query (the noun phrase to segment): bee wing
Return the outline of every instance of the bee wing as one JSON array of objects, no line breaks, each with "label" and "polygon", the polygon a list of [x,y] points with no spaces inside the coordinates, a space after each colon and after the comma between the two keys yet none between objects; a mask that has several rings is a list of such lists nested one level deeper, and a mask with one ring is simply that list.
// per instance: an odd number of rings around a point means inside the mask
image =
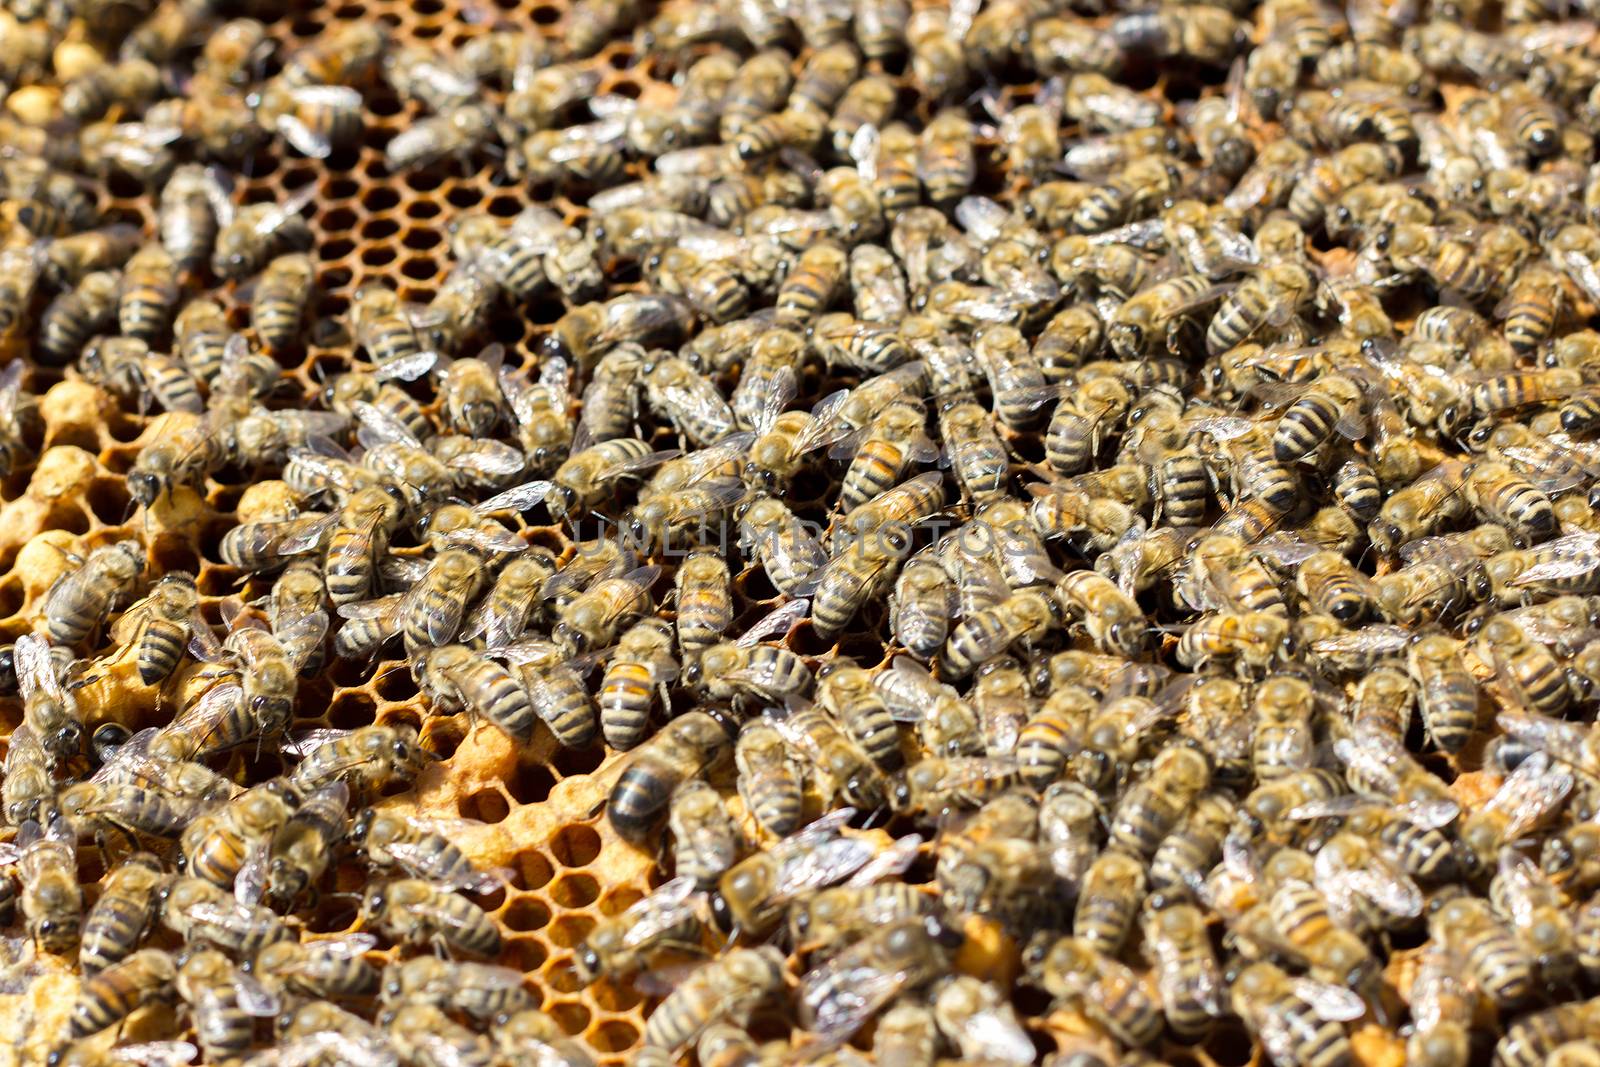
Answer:
[{"label": "bee wing", "polygon": [[21,381],[25,369],[22,361],[15,361],[6,365],[5,369],[0,371],[0,416],[9,416],[14,412],[21,389]]},{"label": "bee wing", "polygon": [[171,1067],[192,1062],[199,1049],[188,1041],[158,1041],[122,1046],[110,1050],[108,1056],[113,1061],[139,1065],[139,1067]]},{"label": "bee wing", "polygon": [[352,410],[358,421],[357,441],[364,447],[370,449],[389,443],[398,443],[413,447],[421,447],[421,443],[405,424],[390,414],[365,401],[357,401],[352,406]]},{"label": "bee wing", "polygon": [[1344,818],[1359,812],[1374,810],[1385,806],[1373,798],[1355,794],[1343,794],[1336,797],[1313,800],[1291,809],[1286,816],[1290,819],[1297,821],[1309,821],[1324,818]]},{"label": "bee wing", "polygon": [[1038,561],[1029,538],[1015,531],[1003,528],[996,531],[998,547],[1003,563],[1009,570],[1014,580],[1026,585],[1053,583],[1062,577],[1062,572],[1049,563],[1046,557],[1039,568],[1029,561]]},{"label": "bee wing", "polygon": [[49,641],[35,634],[28,633],[18,637],[14,645],[15,668],[19,684],[25,697],[34,692],[42,693],[55,700],[65,703],[74,703],[60,684]]},{"label": "bee wing", "polygon": [[1333,656],[1356,654],[1376,657],[1393,653],[1406,647],[1412,637],[1408,629],[1390,624],[1375,624],[1359,630],[1312,642],[1312,649],[1320,655]]},{"label": "bee wing", "polygon": [[1377,853],[1372,860],[1372,866],[1368,869],[1350,872],[1347,876],[1351,889],[1366,897],[1383,910],[1397,916],[1414,917],[1422,914],[1424,898],[1420,889],[1405,871],[1386,856]]},{"label": "bee wing", "polygon": [[359,957],[377,946],[377,939],[374,935],[362,932],[355,932],[308,943],[308,948],[329,959],[351,959]]},{"label": "bee wing", "polygon": [[300,213],[307,205],[311,204],[316,194],[315,185],[309,185],[292,194],[283,203],[264,213],[254,226],[258,234],[271,235],[292,217]]},{"label": "bee wing", "polygon": [[770,431],[775,421],[793,400],[798,391],[797,377],[793,368],[785,366],[773,374],[771,382],[753,418],[754,430],[760,435]]},{"label": "bee wing", "polygon": [[810,1029],[825,1041],[841,1041],[847,1039],[904,987],[910,975],[905,970],[886,970],[867,964],[852,964],[845,960],[835,960],[807,974],[801,984],[802,1017],[810,1016]]},{"label": "bee wing", "polygon": [[763,641],[786,635],[793,626],[808,615],[810,610],[810,600],[800,599],[787,602],[775,609],[767,616],[753,624],[749,630],[739,638],[737,644],[741,647],[750,647]]},{"label": "bee wing", "polygon": [[318,551],[322,546],[327,536],[337,525],[340,519],[336,513],[321,517],[292,520],[295,530],[277,541],[277,550],[280,555],[296,555]]},{"label": "bee wing", "polygon": [[704,894],[697,893],[693,878],[680,877],[666,883],[657,890],[628,908],[623,944],[629,948],[646,945],[685,922],[700,916],[704,902]]},{"label": "bee wing", "polygon": [[[512,873],[505,869],[480,870],[475,868],[456,871],[447,870],[437,848],[418,842],[400,842],[384,846],[385,850],[401,868],[413,876],[427,880],[447,890],[461,890],[481,894],[491,893],[505,885]],[[459,926],[461,921],[441,916],[446,925]]]},{"label": "bee wing", "polygon": [[1151,218],[1130,223],[1089,237],[1089,243],[1093,245],[1124,244],[1137,248],[1147,250],[1159,249],[1165,244],[1165,238],[1161,219]]},{"label": "bee wing", "polygon": [[394,620],[406,594],[396,593],[371,600],[340,605],[337,610],[339,617],[348,620],[367,620],[390,621]]},{"label": "bee wing", "polygon": [[855,162],[858,173],[866,181],[871,182],[877,179],[877,160],[879,152],[880,136],[876,125],[869,123],[863,123],[851,138],[848,150],[849,158]]},{"label": "bee wing", "polygon": [[920,835],[913,833],[897,839],[886,849],[880,852],[854,872],[844,884],[851,886],[866,886],[902,874],[914,861],[923,842]]},{"label": "bee wing", "polygon": [[1588,729],[1581,725],[1525,711],[1518,713],[1505,712],[1496,716],[1496,724],[1508,735],[1556,759],[1575,762],[1581,759]]},{"label": "bee wing", "polygon": [[499,511],[514,511],[519,512],[534,507],[543,501],[556,486],[553,482],[546,480],[535,480],[508,489],[477,504],[473,510],[480,515],[487,515]]},{"label": "bee wing", "polygon": [[1302,977],[1292,979],[1293,990],[1296,996],[1314,1009],[1320,1018],[1330,1021],[1350,1021],[1360,1018],[1366,1011],[1366,1005],[1356,993],[1342,987]]},{"label": "bee wing", "polygon": [[1498,876],[1500,885],[1504,892],[1515,923],[1519,926],[1524,926],[1532,920],[1532,910],[1537,898],[1550,894],[1553,889],[1548,879],[1533,860],[1506,845],[1500,851],[1498,862]]},{"label": "bee wing", "polygon": [[1576,783],[1575,775],[1571,771],[1553,764],[1550,758],[1543,752],[1528,756],[1502,784],[1486,805],[1490,810],[1507,812],[1512,818],[1505,831],[1505,839],[1515,839],[1540,823],[1563,803]]},{"label": "bee wing", "polygon": [[1012,216],[1006,208],[988,197],[969,195],[959,201],[955,210],[955,219],[964,231],[985,244],[998,237]]},{"label": "bee wing", "polygon": [[324,159],[333,153],[333,144],[331,139],[322,132],[308,124],[297,114],[287,112],[277,115],[273,124],[275,130],[295,151],[308,158],[317,159]]},{"label": "bee wing", "polygon": [[1600,302],[1600,267],[1589,257],[1576,249],[1570,249],[1555,253],[1554,258],[1591,301]]},{"label": "bee wing", "polygon": [[360,1040],[338,1031],[327,1030],[303,1035],[281,1044],[273,1051],[277,1058],[265,1067],[306,1067],[311,1064],[334,1062],[359,1067],[398,1067],[399,1057],[389,1048],[375,1042]]},{"label": "bee wing", "polygon": [[216,166],[208,166],[205,171],[205,179],[201,187],[219,227],[225,227],[231,224],[237,211],[232,199],[234,187],[234,179],[230,173]]},{"label": "bee wing", "polygon": [[527,550],[530,545],[512,532],[501,527],[490,524],[489,526],[458,529],[449,532],[443,540],[452,545],[462,545],[476,549],[483,553],[519,553]]},{"label": "bee wing", "polygon": [[373,375],[380,380],[398,379],[409,382],[417,380],[441,363],[442,355],[434,350],[421,350],[414,353],[384,361],[373,368]]},{"label": "bee wing", "polygon": [[598,477],[601,480],[609,480],[637,473],[662,464],[682,454],[679,449],[668,449],[654,452],[614,464],[601,471]]},{"label": "bee wing", "polygon": [[992,1063],[1005,1064],[1032,1064],[1037,1056],[1037,1050],[1008,1003],[986,1007],[965,1017],[962,1022],[962,1031],[966,1038],[981,1046],[978,1054]]},{"label": "bee wing", "polygon": [[257,1017],[272,1017],[277,1015],[281,1008],[279,997],[250,974],[235,970],[233,978],[236,997],[241,1008],[249,1015]]},{"label": "bee wing", "polygon": [[1509,583],[1514,586],[1581,576],[1595,570],[1594,554],[1600,549],[1600,535],[1586,530],[1545,542],[1539,550],[1546,560],[1522,571]]}]

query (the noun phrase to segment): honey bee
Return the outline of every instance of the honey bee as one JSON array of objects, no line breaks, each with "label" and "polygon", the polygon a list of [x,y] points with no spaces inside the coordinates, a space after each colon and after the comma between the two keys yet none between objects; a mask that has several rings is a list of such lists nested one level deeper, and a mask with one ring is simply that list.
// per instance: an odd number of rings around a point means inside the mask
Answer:
[{"label": "honey bee", "polygon": [[159,243],[151,243],[144,246],[131,257],[125,265],[119,297],[118,318],[122,334],[153,344],[164,334],[172,317],[178,295],[177,263],[172,255]]},{"label": "honey bee", "polygon": [[[90,340],[110,326],[114,320],[122,283],[116,272],[96,271],[85,275],[74,288],[55,297],[44,311],[39,324],[40,336],[38,344],[44,361],[63,365],[76,359]],[[20,379],[22,368],[18,363],[14,375]]]},{"label": "honey bee", "polygon": [[151,853],[138,852],[129,856],[107,875],[101,894],[84,919],[79,955],[80,968],[86,976],[91,976],[127,958],[153,924],[160,905],[159,897],[168,880],[159,859]]},{"label": "honey bee", "polygon": [[91,342],[80,357],[79,366],[87,378],[104,386],[124,400],[135,402],[142,413],[155,403],[165,410],[199,414],[204,407],[197,384],[178,360],[150,353],[147,343],[131,337],[103,337]]},{"label": "honey bee", "polygon": [[1113,583],[1095,571],[1078,571],[1067,575],[1057,584],[1056,595],[1062,607],[1072,616],[1079,618],[1089,636],[1102,651],[1133,657],[1145,647],[1145,629],[1142,612],[1137,611],[1134,601]]},{"label": "honey bee", "polygon": [[255,1017],[276,1017],[280,1008],[279,998],[251,975],[242,972],[220,952],[202,949],[188,954],[179,964],[174,988],[188,1005],[202,1050],[207,1057],[222,1059],[239,1055],[252,1044]]},{"label": "honey bee", "polygon": [[1304,1064],[1326,1067],[1351,1061],[1352,1053],[1342,1022],[1361,1016],[1366,1007],[1351,990],[1302,978],[1292,978],[1272,963],[1260,962],[1249,965],[1233,983],[1231,1001],[1250,1031],[1259,1038],[1276,1067]]},{"label": "honey bee", "polygon": [[82,750],[83,722],[76,698],[61,685],[58,663],[48,641],[33,634],[24,634],[14,643],[13,652],[17,682],[23,701],[23,722],[31,742],[44,757],[44,768],[52,772],[61,768]]},{"label": "honey bee", "polygon": [[692,712],[675,719],[637,749],[612,790],[607,805],[608,817],[613,827],[626,840],[639,842],[649,834],[668,805],[672,791],[707,765],[720,758],[731,746],[731,734],[722,721],[707,712]]},{"label": "honey bee", "polygon": [[361,915],[397,941],[412,945],[434,943],[473,955],[488,957],[498,955],[502,942],[500,931],[494,920],[469,901],[427,880],[407,878],[368,887],[362,902]]},{"label": "honey bee", "polygon": [[477,1021],[487,1021],[501,1015],[510,1015],[533,1006],[532,998],[522,984],[522,974],[509,968],[471,962],[457,962],[422,955],[384,971],[380,1002],[386,1005],[420,1003],[461,1012]]},{"label": "honey bee", "polygon": [[313,293],[316,275],[311,259],[302,253],[290,253],[272,259],[256,283],[251,310],[252,327],[260,339],[269,349],[278,350],[290,346],[298,332],[305,309]]},{"label": "honey bee", "polygon": [[352,23],[341,27],[331,35],[304,46],[288,56],[285,62],[283,77],[291,85],[359,85],[373,73],[388,44],[385,28],[370,24]]},{"label": "honey bee", "polygon": [[1509,1027],[1495,1047],[1494,1063],[1499,1067],[1531,1067],[1535,1064],[1549,1061],[1552,1056],[1573,1041],[1589,1042],[1596,1023],[1597,1006],[1593,1000],[1566,1003],[1523,1015]]},{"label": "honey bee", "polygon": [[781,987],[783,979],[783,959],[780,951],[770,946],[755,949],[735,949],[726,955],[695,970],[652,1012],[645,1024],[644,1046],[675,1051],[694,1040],[708,1025],[726,1018],[743,1024],[761,1001]]},{"label": "honey bee", "polygon": [[[827,1039],[844,1040],[902,991],[912,989],[947,971],[950,955],[964,942],[961,933],[934,916],[920,916],[901,920],[882,927],[837,954],[803,978],[800,991],[802,1024]],[[856,992],[844,992],[846,983]]]},{"label": "honey bee", "polygon": [[290,775],[290,785],[305,793],[334,781],[348,781],[354,795],[369,795],[394,782],[407,782],[421,770],[425,755],[416,740],[416,731],[408,726],[373,726],[350,729],[326,729],[311,731],[285,747],[285,751],[301,759]]},{"label": "honey bee", "polygon": [[112,627],[112,638],[122,644],[136,645],[140,678],[147,685],[157,684],[172,674],[182,657],[198,613],[198,594],[193,576],[181,572],[173,572],[163,576],[145,597],[130,607]]},{"label": "honey bee", "polygon": [[261,948],[251,963],[251,972],[270,989],[315,998],[371,995],[379,990],[379,972],[363,959],[363,954],[375,946],[377,940],[372,934],[352,933],[311,942],[279,941]]},{"label": "honey bee", "polygon": [[769,722],[757,719],[745,724],[741,730],[735,746],[735,762],[738,772],[738,791],[752,817],[763,830],[777,838],[783,838],[794,832],[801,817],[803,774],[801,766],[790,754],[782,734]]},{"label": "honey bee", "polygon": [[786,595],[798,595],[809,579],[829,561],[826,551],[782,501],[775,497],[762,496],[750,502],[739,516],[742,540],[748,544],[774,587]]},{"label": "honey bee", "polygon": [[5,859],[16,864],[19,887],[17,898],[26,931],[38,950],[65,955],[79,938],[84,906],[76,875],[76,830],[64,814],[40,812],[48,816],[48,822],[42,826],[32,815],[19,820],[15,845],[7,845]]},{"label": "honey bee", "polygon": [[686,665],[683,677],[687,684],[700,687],[714,700],[751,697],[773,701],[782,700],[786,694],[801,696],[809,693],[813,684],[812,673],[801,657],[787,649],[761,642],[786,636],[791,626],[806,614],[810,602],[802,600],[787,603],[756,623],[736,641],[723,641],[706,649],[696,662]]},{"label": "honey bee", "polygon": [[1545,748],[1556,747],[1550,737],[1560,735],[1562,728],[1549,729],[1544,720],[1508,714],[1502,727],[1512,736],[1536,749],[1506,776],[1494,794],[1464,819],[1456,832],[1464,849],[1458,851],[1463,861],[1479,869],[1487,869],[1495,863],[1502,845],[1543,824],[1564,802],[1574,783],[1573,773],[1546,755]]},{"label": "honey bee", "polygon": [[1475,983],[1483,993],[1499,1005],[1509,1006],[1524,1002],[1534,989],[1534,959],[1492,912],[1487,900],[1459,897],[1449,901],[1430,917],[1430,928],[1438,942],[1456,951]]},{"label": "honey bee", "polygon": [[1422,636],[1407,651],[1408,668],[1417,683],[1418,701],[1424,724],[1435,745],[1445,752],[1460,751],[1476,727],[1478,698],[1476,683],[1460,658],[1461,643],[1441,634]]},{"label": "honey bee", "polygon": [[292,940],[293,935],[278,916],[264,907],[247,905],[235,899],[231,892],[199,878],[180,877],[171,884],[163,905],[162,922],[189,944],[209,944],[231,954],[252,956],[265,946],[281,940]]},{"label": "honey bee", "polygon": [[479,870],[456,843],[461,835],[481,826],[468,820],[442,820],[403,815],[368,807],[355,818],[350,836],[373,864],[385,868],[397,868],[410,877],[425,880],[440,887],[482,893],[492,892],[503,883],[505,872],[499,869]]},{"label": "honey bee", "polygon": [[944,665],[958,677],[969,674],[980,665],[1000,655],[1016,641],[1039,639],[1060,623],[1060,609],[1050,596],[1035,589],[1018,591],[992,608],[965,617],[951,630],[943,658]]},{"label": "honey bee", "polygon": [[220,225],[211,258],[211,270],[221,278],[240,279],[256,273],[276,255],[292,251],[304,251],[312,243],[312,234],[301,212],[315,198],[315,186],[309,185],[289,195],[283,202],[249,204],[233,210],[218,220]]},{"label": "honey bee", "polygon": [[681,876],[668,882],[621,912],[598,923],[580,945],[574,959],[574,965],[581,980],[588,985],[604,976],[620,978],[642,968],[654,953],[679,948],[697,949],[704,898],[696,894],[693,879]]},{"label": "honey bee", "polygon": [[437,1006],[425,1002],[409,1001],[382,1013],[387,1043],[410,1062],[427,1063],[487,1064],[493,1061],[492,1047],[488,1038],[458,1023]]},{"label": "honey bee", "polygon": [[385,1057],[394,1055],[382,1030],[363,1019],[326,1001],[311,1000],[302,1003],[282,1021],[279,1048],[272,1053],[298,1063],[300,1057],[315,1062],[323,1062],[319,1057],[328,1056],[369,1067],[389,1062]]},{"label": "honey bee", "polygon": [[483,717],[521,745],[526,745],[532,738],[535,722],[535,710],[529,693],[508,670],[484,654],[475,652],[461,645],[447,644],[430,649],[415,669],[420,683],[442,709],[464,708]]},{"label": "honey bee", "polygon": [[1540,978],[1547,983],[1567,981],[1575,975],[1578,965],[1574,926],[1561,893],[1531,858],[1505,848],[1500,854],[1497,874],[1490,885],[1490,900],[1500,915],[1512,923],[1525,947],[1533,957]]},{"label": "honey bee", "polygon": [[1392,494],[1384,503],[1368,531],[1374,547],[1385,553],[1396,552],[1401,545],[1433,533],[1440,525],[1463,516],[1468,506],[1460,490],[1467,469],[1461,461],[1448,461],[1434,468],[1410,485]]},{"label": "honey bee", "polygon": [[652,452],[648,444],[638,439],[624,437],[597,443],[574,454],[557,468],[550,480],[537,480],[513,487],[480,503],[475,510],[481,515],[503,510],[526,510],[543,502],[553,519],[578,516],[599,503],[615,482],[660,464],[673,453]]},{"label": "honey bee", "polygon": [[167,952],[157,949],[145,949],[86,979],[70,1014],[68,1027],[70,1038],[76,1039],[95,1034],[125,1019],[144,1004],[167,993],[177,976],[176,964]]},{"label": "honey bee", "polygon": [[706,783],[692,779],[682,783],[674,790],[669,804],[668,829],[674,843],[674,871],[678,877],[689,877],[701,891],[713,888],[722,874],[735,863],[743,846],[742,836],[717,791]]},{"label": "honey bee", "polygon": [[182,868],[186,874],[222,887],[230,887],[254,852],[269,845],[273,837],[292,815],[297,799],[282,782],[269,781],[246,791],[216,811],[203,814],[188,823],[179,839],[179,851],[183,858]]},{"label": "honey bee", "polygon": [[1080,1006],[1084,1013],[1117,1039],[1132,1048],[1150,1044],[1160,1033],[1162,1018],[1161,1006],[1131,969],[1081,938],[1065,937],[1052,941],[1037,939],[1029,945],[1024,958],[1031,982],[1057,998]]}]

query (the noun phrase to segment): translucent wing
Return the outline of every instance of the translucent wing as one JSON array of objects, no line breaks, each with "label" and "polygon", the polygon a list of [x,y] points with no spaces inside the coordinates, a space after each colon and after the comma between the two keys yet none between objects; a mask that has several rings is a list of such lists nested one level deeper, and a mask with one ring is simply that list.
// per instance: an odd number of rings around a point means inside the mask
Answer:
[{"label": "translucent wing", "polygon": [[330,729],[311,730],[295,739],[286,739],[282,744],[282,750],[287,754],[304,759],[324,745],[333,744],[350,736],[354,730]]},{"label": "translucent wing", "polygon": [[1555,758],[1568,761],[1576,761],[1582,758],[1584,745],[1589,730],[1581,725],[1532,713],[1507,713],[1497,715],[1496,724],[1509,735]]},{"label": "translucent wing", "polygon": [[481,502],[474,507],[474,511],[482,516],[498,511],[521,511],[534,507],[543,501],[556,486],[548,480],[535,480],[506,490]]},{"label": "translucent wing", "polygon": [[510,531],[491,523],[483,526],[461,528],[448,532],[443,539],[446,543],[473,548],[485,554],[500,553],[519,553],[527,550],[530,545]]},{"label": "translucent wing", "polygon": [[351,407],[360,425],[357,434],[358,443],[369,449],[388,443],[397,443],[419,448],[422,444],[409,429],[395,417],[371,404],[363,401],[357,401]]},{"label": "translucent wing", "polygon": [[374,368],[373,374],[381,380],[398,379],[405,381],[415,381],[432,370],[440,363],[442,358],[440,354],[431,350],[422,350],[417,352],[384,361]]},{"label": "translucent wing", "polygon": [[852,886],[866,886],[902,874],[913,862],[923,842],[919,834],[910,834],[895,840],[890,847],[880,852],[851,875],[845,884]]},{"label": "translucent wing", "polygon": [[493,484],[497,479],[506,479],[521,472],[526,467],[526,459],[521,451],[508,443],[486,439],[475,439],[472,447],[456,452],[445,461],[446,468]]},{"label": "translucent wing", "polygon": [[306,948],[330,959],[350,959],[360,957],[377,946],[377,938],[372,934],[357,932],[307,943]]},{"label": "translucent wing", "polygon": [[1330,1021],[1351,1021],[1359,1018],[1366,1012],[1366,1005],[1358,995],[1348,989],[1302,977],[1293,980],[1293,990],[1296,996],[1314,1009],[1320,1018]]},{"label": "translucent wing", "polygon": [[810,600],[801,599],[788,602],[780,606],[768,615],[752,625],[751,629],[739,638],[737,644],[742,647],[749,647],[761,642],[784,635],[799,621],[808,616],[810,609]]},{"label": "translucent wing", "polygon": [[1554,765],[1545,753],[1536,753],[1522,762],[1487,802],[1489,809],[1508,813],[1512,818],[1504,833],[1505,839],[1515,839],[1534,827],[1563,803],[1575,784],[1575,776],[1565,768]]},{"label": "translucent wing", "polygon": [[1567,535],[1544,544],[1539,550],[1545,561],[1530,566],[1515,576],[1508,584],[1519,587],[1546,581],[1555,581],[1583,576],[1592,573],[1596,568],[1594,552],[1600,547],[1600,534],[1582,532]]},{"label": "translucent wing", "polygon": [[19,685],[26,696],[38,691],[54,700],[71,705],[75,703],[61,686],[48,640],[30,632],[18,637],[14,645],[15,669]]},{"label": "translucent wing", "polygon": [[424,841],[416,842],[398,842],[386,845],[385,850],[399,866],[413,876],[425,879],[443,887],[483,894],[492,893],[506,883],[511,872],[503,868],[488,870],[469,869],[451,870],[436,844]]},{"label": "translucent wing", "polygon": [[160,1041],[121,1046],[111,1050],[108,1055],[111,1060],[148,1067],[169,1067],[192,1062],[198,1051],[196,1046],[186,1041]]},{"label": "translucent wing", "polygon": [[694,878],[680,877],[665,883],[654,892],[629,907],[624,914],[625,933],[622,942],[629,947],[637,947],[648,944],[688,920],[699,917],[702,897],[697,896]]},{"label": "translucent wing", "polygon": [[812,1030],[825,1041],[841,1041],[848,1038],[904,987],[910,975],[904,970],[884,970],[868,965],[855,965],[836,960],[807,974],[802,981],[800,996],[803,1014],[810,1017]]},{"label": "translucent wing", "polygon": [[270,842],[262,841],[252,847],[245,861],[236,875],[234,887],[235,898],[241,903],[250,906],[254,906],[260,903],[268,883],[268,869],[271,851]]},{"label": "translucent wing", "polygon": [[964,1019],[963,1036],[971,1043],[976,1054],[991,1063],[1028,1065],[1033,1064],[1037,1055],[1037,1050],[1009,1004],[1002,1003],[975,1012]]},{"label": "translucent wing", "polygon": [[316,186],[312,184],[294,192],[286,201],[263,214],[256,224],[255,229],[262,234],[272,234],[281,227],[292,217],[300,213],[307,205],[311,204],[316,194]]},{"label": "translucent wing", "polygon": [[279,997],[252,976],[235,970],[234,978],[236,994],[239,1005],[247,1014],[258,1017],[271,1017],[277,1015],[281,1007]]},{"label": "translucent wing", "polygon": [[860,126],[852,137],[849,146],[849,156],[856,164],[857,169],[862,178],[870,182],[876,180],[880,138],[878,129],[874,124],[865,123]]},{"label": "translucent wing", "polygon": [[1502,847],[1498,862],[1498,880],[1514,920],[1520,926],[1526,926],[1533,918],[1532,912],[1538,901],[1555,897],[1555,891],[1549,880],[1531,858],[1509,847]]},{"label": "translucent wing", "polygon": [[614,464],[601,471],[599,477],[603,480],[609,480],[637,473],[659,465],[680,455],[680,450],[670,449],[650,453]]}]

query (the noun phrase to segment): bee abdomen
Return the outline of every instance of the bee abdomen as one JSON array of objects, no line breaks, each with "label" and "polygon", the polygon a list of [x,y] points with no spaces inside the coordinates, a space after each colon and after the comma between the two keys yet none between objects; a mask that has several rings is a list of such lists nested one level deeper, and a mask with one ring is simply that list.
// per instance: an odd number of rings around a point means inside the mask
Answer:
[{"label": "bee abdomen", "polygon": [[654,696],[650,671],[644,664],[620,661],[612,664],[605,674],[599,697],[601,728],[607,744],[623,752],[637,746],[643,738]]}]

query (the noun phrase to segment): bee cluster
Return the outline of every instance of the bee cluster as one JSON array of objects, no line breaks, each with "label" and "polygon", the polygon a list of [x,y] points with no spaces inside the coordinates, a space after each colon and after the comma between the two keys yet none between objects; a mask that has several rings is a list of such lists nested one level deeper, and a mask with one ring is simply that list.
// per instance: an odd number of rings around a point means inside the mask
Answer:
[{"label": "bee cluster", "polygon": [[[72,983],[51,1017],[25,1014],[18,1049],[44,1063],[351,1065],[928,1063],[1422,1065],[1592,1064],[1600,1029],[1600,331],[1599,31],[1586,2],[1102,5],[1094,0],[585,1],[492,17],[428,0],[299,12],[212,0],[11,0],[0,16],[0,345],[0,552],[28,592],[4,582],[0,901],[15,929],[1,997]],[[533,766],[549,783],[518,802],[557,815],[506,819],[504,784]],[[543,898],[542,848],[585,868]],[[62,502],[99,490],[88,534]]]}]

